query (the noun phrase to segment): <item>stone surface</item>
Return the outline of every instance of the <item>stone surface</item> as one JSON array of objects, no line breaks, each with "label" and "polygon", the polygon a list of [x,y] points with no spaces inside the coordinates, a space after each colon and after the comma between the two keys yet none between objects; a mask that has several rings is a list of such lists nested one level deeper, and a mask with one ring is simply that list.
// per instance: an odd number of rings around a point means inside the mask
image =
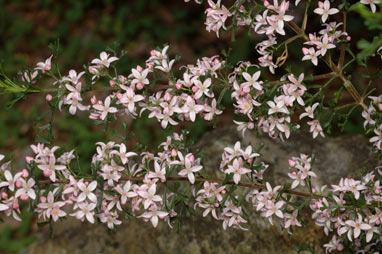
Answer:
[{"label": "stone surface", "polygon": [[[38,234],[38,240],[22,253],[29,254],[90,254],[137,253],[158,254],[169,253],[173,254],[252,253],[270,254],[283,253],[297,253],[291,250],[292,245],[302,243],[314,242],[320,246],[328,240],[320,228],[316,227],[307,215],[307,227],[296,231],[291,237],[278,226],[272,226],[253,210],[249,209],[251,213],[247,232],[232,229],[224,231],[220,223],[208,218],[186,219],[179,235],[175,229],[171,230],[165,223],[160,223],[156,230],[149,224],[137,219],[126,222],[114,233],[109,233],[108,229],[101,225],[92,225],[71,219],[55,225],[54,239],[49,239],[49,231],[44,231]],[[245,145],[251,143],[256,147],[263,141],[265,145],[262,151],[264,161],[271,165],[264,177],[274,184],[281,184],[287,180],[288,167],[287,160],[293,156],[297,156],[301,153],[310,154],[314,153],[317,157],[314,169],[318,176],[317,183],[324,184],[332,184],[337,182],[341,177],[354,176],[356,169],[366,166],[370,169],[377,165],[371,154],[367,139],[359,136],[346,136],[313,140],[310,136],[302,134],[293,134],[289,141],[283,142],[250,134],[243,138],[232,126],[226,129],[209,132],[196,147],[205,149],[204,160],[206,166],[211,173],[218,168],[223,147],[234,144],[238,139]],[[322,249],[318,249],[316,253],[323,253]]]}]

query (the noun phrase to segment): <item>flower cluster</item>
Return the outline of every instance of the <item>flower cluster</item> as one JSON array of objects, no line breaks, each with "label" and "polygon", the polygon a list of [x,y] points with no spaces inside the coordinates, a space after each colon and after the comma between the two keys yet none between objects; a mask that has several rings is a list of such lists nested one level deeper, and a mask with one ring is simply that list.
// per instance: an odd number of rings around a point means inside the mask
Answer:
[{"label": "flower cluster", "polygon": [[382,96],[369,96],[370,102],[369,106],[366,110],[362,112],[362,116],[365,120],[364,121],[364,128],[373,133],[374,135],[370,140],[370,141],[377,150],[378,151],[382,151]]},{"label": "flower cluster", "polygon": [[[380,226],[382,217],[382,213],[376,204],[380,203],[382,199],[380,181],[373,171],[363,176],[362,180],[357,180],[346,178],[341,180],[338,185],[332,185],[330,196],[317,200],[311,202],[310,207],[314,212],[312,216],[318,226],[323,227],[326,234],[332,234],[332,240],[324,246],[328,252],[335,250],[343,250],[345,246],[352,246],[355,251],[365,251],[378,250],[381,240],[381,231]],[[378,170],[379,177],[382,171]]]}]

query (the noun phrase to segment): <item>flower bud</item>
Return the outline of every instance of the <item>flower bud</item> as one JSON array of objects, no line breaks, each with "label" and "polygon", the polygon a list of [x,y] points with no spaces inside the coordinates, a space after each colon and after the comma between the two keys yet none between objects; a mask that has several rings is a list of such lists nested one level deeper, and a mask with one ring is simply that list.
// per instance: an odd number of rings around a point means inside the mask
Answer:
[{"label": "flower bud", "polygon": [[45,203],[47,200],[48,199],[44,196],[40,196],[40,201],[41,203]]},{"label": "flower bud", "polygon": [[23,182],[24,181],[19,180],[16,182],[16,187],[20,188],[21,186],[22,188]]},{"label": "flower bud", "polygon": [[2,199],[7,199],[8,198],[8,194],[6,192],[2,192],[1,195]]},{"label": "flower bud", "polygon": [[19,208],[19,204],[17,200],[13,203],[12,208],[14,209],[18,209]]},{"label": "flower bud", "polygon": [[171,94],[168,92],[166,92],[164,96],[164,98],[167,102],[168,101],[171,99]]},{"label": "flower bud", "polygon": [[342,251],[344,248],[343,244],[339,243],[337,246],[337,250],[340,251]]},{"label": "flower bud", "polygon": [[114,80],[110,80],[109,83],[109,84],[111,87],[115,87],[116,86],[116,82]]},{"label": "flower bud", "polygon": [[192,88],[192,92],[195,93],[198,91],[198,87],[194,86]]},{"label": "flower bud", "polygon": [[91,101],[92,104],[96,104],[97,100],[95,96],[92,96],[90,101]]},{"label": "flower bud", "polygon": [[26,156],[25,159],[29,165],[32,161],[34,161],[34,158],[30,156]]},{"label": "flower bud", "polygon": [[177,151],[174,149],[172,149],[171,154],[172,158],[173,157],[177,156]]},{"label": "flower bud", "polygon": [[294,160],[290,159],[288,161],[290,167],[294,167],[296,164],[296,162]]},{"label": "flower bud", "polygon": [[26,200],[28,199],[28,195],[25,193],[24,193],[20,195],[20,199],[25,201]]},{"label": "flower bud", "polygon": [[142,72],[143,68],[142,70],[142,67],[139,65],[138,64],[136,68],[138,72]]},{"label": "flower bud", "polygon": [[178,83],[176,83],[175,86],[177,89],[181,89],[182,88],[182,84]]},{"label": "flower bud", "polygon": [[43,175],[46,177],[49,177],[51,175],[51,171],[47,169],[43,171]]},{"label": "flower bud", "polygon": [[22,177],[27,178],[29,175],[29,173],[27,169],[23,169],[22,172]]},{"label": "flower bud", "polygon": [[138,90],[142,90],[144,86],[142,83],[138,83],[137,82],[136,87]]},{"label": "flower bud", "polygon": [[249,124],[248,122],[248,129],[253,129],[254,127],[254,123],[250,122]]},{"label": "flower bud", "polygon": [[118,93],[116,93],[116,95],[119,100],[122,99],[123,95],[124,94]]},{"label": "flower bud", "polygon": [[45,98],[47,102],[48,101],[51,101],[53,97],[52,96],[51,94],[47,94]]}]

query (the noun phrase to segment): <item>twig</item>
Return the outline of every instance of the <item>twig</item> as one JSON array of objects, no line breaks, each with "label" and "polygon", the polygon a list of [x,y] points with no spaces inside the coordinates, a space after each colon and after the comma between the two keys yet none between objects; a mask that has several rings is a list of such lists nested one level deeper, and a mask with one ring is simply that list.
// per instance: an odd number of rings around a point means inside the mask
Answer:
[{"label": "twig", "polygon": [[[322,198],[326,196],[324,196],[317,194],[301,192],[296,191],[292,190],[286,190],[282,192],[285,193],[306,197],[315,198]],[[251,188],[256,189],[266,189],[266,185],[255,184],[242,182],[237,184],[238,186]],[[39,183],[40,185],[51,184],[66,184],[70,182],[67,180],[58,180],[55,182],[50,181],[52,180],[40,180]],[[188,178],[184,177],[167,177],[166,180],[168,182],[189,182]],[[195,182],[207,182],[222,183],[225,181],[217,179],[195,178]],[[145,177],[122,177],[121,176],[120,181],[143,181]],[[233,185],[237,185],[232,181],[227,181],[226,184]],[[90,181],[95,180],[92,178],[84,178],[85,181]]]},{"label": "twig", "polygon": [[[338,68],[341,69],[342,69],[343,63],[344,63],[345,55],[346,45],[344,42],[341,46],[340,59],[339,57]],[[347,13],[345,10],[343,13],[343,22],[344,32],[346,32],[347,22]]]}]

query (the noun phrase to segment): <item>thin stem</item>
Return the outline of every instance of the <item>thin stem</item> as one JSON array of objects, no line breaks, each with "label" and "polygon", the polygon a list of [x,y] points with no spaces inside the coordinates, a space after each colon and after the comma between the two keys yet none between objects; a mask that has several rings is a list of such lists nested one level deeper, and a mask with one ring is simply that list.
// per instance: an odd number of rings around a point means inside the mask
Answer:
[{"label": "thin stem", "polygon": [[[367,110],[367,106],[366,105],[363,101],[363,99],[354,86],[350,80],[349,80],[344,76],[342,67],[337,67],[332,61],[330,57],[326,57],[328,58],[322,58],[333,72],[335,72],[338,77],[343,81],[343,85],[357,103],[359,105],[365,110]],[[309,39],[304,32],[304,31],[299,28],[293,21],[286,22],[296,33],[301,34],[306,41],[309,41]]]},{"label": "thin stem", "polygon": [[[286,193],[299,196],[314,198],[322,198],[326,196],[323,196],[318,194],[308,193],[291,190],[286,190],[282,193]],[[242,182],[237,184],[239,186],[244,187],[246,187],[256,189],[264,189],[268,188],[264,185],[256,184]],[[67,180],[58,180],[55,182],[53,182],[49,180],[40,180],[39,183],[40,185],[51,184],[66,184],[70,182]],[[166,180],[168,182],[189,182],[188,178],[184,177],[167,177]],[[195,182],[208,182],[221,183],[225,182],[223,180],[215,179],[199,178],[195,178]],[[120,181],[143,181],[145,177],[122,177],[121,176]],[[233,185],[237,185],[233,181],[227,181],[226,184]],[[84,178],[85,181],[90,181],[95,180],[92,178]]]},{"label": "thin stem", "polygon": [[[314,81],[326,79],[336,76],[336,73],[334,72],[329,72],[331,73],[322,74],[314,76],[313,77],[312,79],[306,80],[309,81]],[[290,83],[290,81],[286,80],[284,81],[271,81],[268,83],[272,86],[275,86]]]},{"label": "thin stem", "polygon": [[[338,68],[341,69],[342,69],[342,68],[344,61],[345,57],[346,45],[344,42],[341,46],[340,59],[339,57]],[[347,24],[347,13],[345,10],[343,13],[343,24],[344,32],[346,32]]]}]

